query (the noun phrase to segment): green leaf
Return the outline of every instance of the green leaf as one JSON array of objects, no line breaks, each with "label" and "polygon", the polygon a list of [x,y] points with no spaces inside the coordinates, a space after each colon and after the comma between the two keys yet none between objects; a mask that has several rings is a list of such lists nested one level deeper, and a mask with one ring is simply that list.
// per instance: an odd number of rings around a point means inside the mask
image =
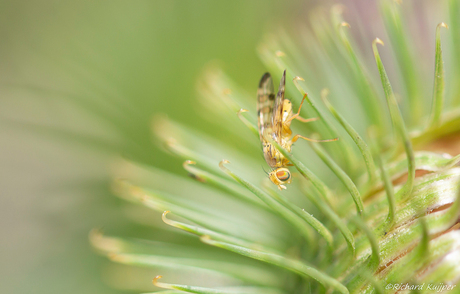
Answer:
[{"label": "green leaf", "polygon": [[394,188],[386,171],[383,166],[383,163],[381,158],[379,154],[376,154],[377,161],[380,169],[381,177],[382,178],[386,194],[388,201],[388,215],[387,219],[388,225],[388,229],[392,229],[391,228],[394,224],[395,220],[396,208],[394,192]]},{"label": "green leaf", "polygon": [[368,276],[371,276],[377,269],[380,263],[380,258],[378,242],[375,236],[373,231],[364,223],[362,219],[354,217],[349,220],[363,232],[365,237],[368,239],[372,252],[368,259],[366,261],[365,265],[353,268],[357,271],[357,275],[348,283],[347,288],[354,292],[358,289],[362,288],[363,284],[369,280]]},{"label": "green leaf", "polygon": [[369,124],[378,126],[383,131],[386,127],[385,121],[378,96],[369,78],[369,75],[366,71],[366,67],[361,63],[362,58],[358,56],[352,46],[348,36],[345,31],[346,27],[350,28],[349,24],[342,21],[341,12],[342,14],[342,9],[333,9],[332,13],[335,19],[336,32],[345,48],[348,55],[348,59],[351,65],[354,76],[355,86],[362,104],[367,115]]},{"label": "green leaf", "polygon": [[[192,221],[197,224],[220,231],[226,234],[240,236],[247,238],[261,239],[267,242],[279,242],[274,237],[270,231],[258,230],[258,225],[248,222],[243,219],[236,219],[230,214],[219,212],[209,209],[197,204],[163,192],[153,191],[147,190],[131,184],[125,181],[115,181],[114,190],[117,196],[132,202],[141,204],[160,213],[167,211],[172,211],[176,214]],[[258,233],[253,233],[255,229]]]},{"label": "green leaf", "polygon": [[[459,246],[460,242],[460,235],[458,230],[453,230],[443,235],[439,238],[441,240],[433,240],[430,242],[431,250],[431,255],[434,255],[429,259],[434,263],[430,270],[422,273],[422,279],[436,285],[446,286],[450,285],[450,288],[446,289],[446,294],[450,292],[454,293],[458,292],[458,285],[445,281],[456,281],[456,280],[460,273],[460,269],[458,265],[460,262]],[[445,243],[443,247],[443,243]]]},{"label": "green leaf", "polygon": [[192,176],[195,179],[199,182],[204,183],[210,186],[215,187],[239,199],[250,203],[258,206],[268,211],[272,211],[266,204],[259,199],[253,197],[253,195],[247,193],[241,188],[235,184],[231,182],[226,179],[222,178],[200,169],[194,166],[196,163],[190,160],[186,160],[183,165],[184,169],[188,171]]},{"label": "green leaf", "polygon": [[364,234],[369,241],[371,249],[372,249],[372,253],[369,260],[368,267],[369,270],[372,271],[376,270],[380,263],[380,254],[378,242],[372,230],[364,223],[362,219],[355,217],[351,219],[351,222],[357,226]]},{"label": "green leaf", "polygon": [[443,23],[438,24],[436,31],[436,41],[435,64],[435,70],[433,91],[433,95],[431,113],[430,117],[429,128],[434,128],[439,126],[440,122],[441,115],[443,110],[445,91],[444,72],[444,68],[442,54],[440,32],[441,27],[448,28],[447,24]]},{"label": "green leaf", "polygon": [[[368,225],[374,227],[374,233],[378,236],[380,244],[380,249],[381,263],[386,264],[398,256],[402,252],[411,248],[418,243],[421,238],[422,227],[419,222],[413,222],[414,218],[420,217],[427,213],[430,213],[425,216],[430,234],[437,234],[441,233],[447,229],[455,222],[455,214],[458,218],[458,204],[452,205],[452,210],[446,210],[445,207],[456,200],[460,184],[459,179],[460,171],[459,167],[445,171],[426,175],[417,179],[412,196],[408,199],[402,199],[400,194],[395,194],[397,205],[395,223],[400,224],[389,231],[385,231],[386,227],[385,220],[387,213],[387,200],[383,196],[373,200],[373,205],[367,208],[369,217],[366,221]],[[362,237],[356,237],[357,256],[368,250],[367,242]]]},{"label": "green leaf", "polygon": [[310,236],[310,229],[307,224],[317,231],[319,234],[323,236],[329,246],[332,247],[333,241],[332,235],[326,227],[319,221],[311,215],[307,213],[302,213],[302,217],[294,213],[288,208],[282,204],[271,197],[260,189],[254,185],[246,181],[234,173],[223,165],[229,161],[223,160],[219,165],[223,171],[233,178],[257,196],[277,213],[284,218],[295,227],[309,240]]},{"label": "green leaf", "polygon": [[380,171],[380,177],[383,183],[383,184],[388,202],[388,216],[386,220],[387,224],[386,230],[391,229],[393,225],[395,220],[396,208],[396,202],[394,194],[394,188],[387,171],[385,170],[382,159],[380,155],[380,151],[376,143],[376,132],[370,132],[370,136],[372,139],[372,151],[375,158]]},{"label": "green leaf", "polygon": [[[442,267],[447,266],[454,271],[453,274],[458,273],[458,269],[456,269],[452,266],[452,262],[459,259],[454,257],[456,256],[460,247],[460,233],[457,231],[452,231],[430,241],[429,244],[430,250],[424,257],[426,264],[432,264],[453,252],[457,251],[457,253],[452,256],[454,260],[443,260],[442,264],[438,264],[432,271],[428,271],[428,275],[432,278],[437,277],[437,279],[432,279],[422,276],[423,280],[433,284],[436,282],[438,283],[443,282],[452,278],[452,272],[448,272],[442,269]],[[420,275],[423,275],[425,268],[419,264],[415,265],[412,263],[416,262],[420,252],[417,250],[412,250],[401,258],[397,260],[388,268],[383,271],[382,275],[388,283],[400,283],[415,279]],[[439,277],[438,273],[438,268],[444,275]],[[420,234],[422,230],[418,229],[418,234]]]},{"label": "green leaf", "polygon": [[309,142],[311,146],[318,155],[334,173],[339,179],[346,187],[351,195],[356,206],[357,213],[361,215],[363,212],[363,205],[360,194],[356,186],[350,178],[335,162],[318,143]]},{"label": "green leaf", "polygon": [[328,90],[324,89],[321,96],[324,102],[330,111],[334,116],[337,120],[347,132],[351,138],[355,143],[359,149],[364,159],[366,166],[368,177],[369,184],[373,184],[376,180],[376,170],[375,166],[370,149],[361,137],[355,130],[335,109],[332,105],[327,99],[327,91]]},{"label": "green leaf", "polygon": [[414,178],[415,178],[415,171],[414,154],[410,140],[399,108],[390,83],[384,67],[379,54],[376,43],[383,45],[383,42],[378,38],[373,41],[372,45],[375,58],[380,75],[382,84],[387,102],[390,112],[394,127],[395,127],[398,134],[403,142],[404,147],[408,161],[408,177],[406,182],[403,187],[398,193],[402,194],[404,198],[409,197],[412,191]]},{"label": "green leaf", "polygon": [[183,291],[188,293],[205,294],[265,294],[263,293],[272,294],[278,294],[283,293],[275,289],[271,289],[267,287],[235,287],[232,289],[227,289],[223,288],[217,289],[202,287],[185,285],[166,283],[157,281],[163,277],[161,276],[156,276],[153,280],[153,284],[158,287],[166,289],[177,290]]},{"label": "green leaf", "polygon": [[263,246],[259,244],[255,244],[243,239],[235,237],[235,236],[222,233],[218,232],[205,228],[200,227],[169,219],[165,216],[171,211],[165,211],[162,216],[162,220],[169,225],[190,233],[200,236],[210,236],[215,239],[234,244],[241,246],[254,247],[267,252],[276,252],[276,250]]},{"label": "green leaf", "polygon": [[437,140],[435,139],[446,137],[450,135],[454,134],[460,131],[460,108],[455,108],[444,112],[441,118],[441,122],[438,128],[426,129],[422,132],[413,132],[411,135],[412,139],[412,143],[419,149],[420,149],[433,142]]},{"label": "green leaf", "polygon": [[[218,175],[222,173],[217,165],[221,158],[224,156],[233,160],[237,160],[248,164],[247,173],[249,175],[254,174],[250,167],[256,166],[258,162],[252,157],[242,152],[235,146],[223,143],[215,138],[185,125],[172,121],[165,117],[158,116],[154,119],[153,126],[155,135],[160,139],[166,149],[184,160],[191,160],[195,162],[199,162],[202,166]],[[256,148],[260,148],[259,143]]]},{"label": "green leaf", "polygon": [[355,253],[354,237],[350,230],[348,229],[346,221],[340,218],[336,212],[332,210],[332,208],[323,201],[319,200],[315,195],[307,191],[304,193],[313,204],[339,229],[344,238],[347,243],[348,249],[349,249],[350,257],[353,258]]},{"label": "green leaf", "polygon": [[401,72],[402,84],[406,89],[410,112],[408,113],[412,122],[417,123],[422,116],[424,110],[423,108],[424,102],[422,98],[423,96],[423,85],[421,82],[419,63],[416,61],[414,53],[413,44],[411,41],[411,35],[406,31],[401,14],[399,6],[394,0],[383,0],[381,3],[382,12],[384,19],[385,26],[390,37],[397,60]]},{"label": "green leaf", "polygon": [[200,238],[204,243],[229,250],[248,257],[263,261],[272,264],[301,275],[305,277],[311,277],[326,287],[330,287],[341,293],[347,294],[349,292],[346,287],[335,279],[301,261],[274,254],[233,245],[228,243],[213,240],[206,236]]},{"label": "green leaf", "polygon": [[[414,161],[416,170],[422,170],[431,172],[435,172],[445,170],[454,167],[460,160],[460,155],[453,157],[447,154],[440,154],[432,152],[424,151],[419,151],[414,153]],[[390,163],[386,166],[386,170],[390,177],[390,178],[394,180],[406,174],[408,162],[406,156],[395,159],[392,163]]]},{"label": "green leaf", "polygon": [[156,268],[171,269],[175,271],[196,272],[203,275],[207,275],[209,279],[217,276],[237,279],[242,282],[263,286],[281,286],[281,283],[279,283],[276,274],[266,269],[247,265],[241,266],[241,264],[200,258],[183,258],[172,256],[151,255],[141,254],[127,254],[109,253],[108,256],[110,260],[118,263],[130,265]]}]

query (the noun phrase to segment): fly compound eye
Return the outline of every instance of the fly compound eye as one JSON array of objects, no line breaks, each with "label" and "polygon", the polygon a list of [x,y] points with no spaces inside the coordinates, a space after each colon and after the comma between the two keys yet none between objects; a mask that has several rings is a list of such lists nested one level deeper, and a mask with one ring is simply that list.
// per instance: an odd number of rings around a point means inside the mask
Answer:
[{"label": "fly compound eye", "polygon": [[281,170],[276,172],[276,176],[280,181],[285,182],[289,180],[291,176],[289,171],[287,170]]}]

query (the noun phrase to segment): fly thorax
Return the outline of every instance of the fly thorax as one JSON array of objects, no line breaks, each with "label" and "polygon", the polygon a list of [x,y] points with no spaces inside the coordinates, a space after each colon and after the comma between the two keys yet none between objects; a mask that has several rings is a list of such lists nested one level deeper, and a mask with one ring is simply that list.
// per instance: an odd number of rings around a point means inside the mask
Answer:
[{"label": "fly thorax", "polygon": [[[282,119],[283,123],[287,121],[289,117],[291,117],[293,113],[292,110],[292,104],[290,100],[286,99],[285,99],[283,103],[283,108]],[[290,124],[290,123],[291,122],[287,123]]]}]

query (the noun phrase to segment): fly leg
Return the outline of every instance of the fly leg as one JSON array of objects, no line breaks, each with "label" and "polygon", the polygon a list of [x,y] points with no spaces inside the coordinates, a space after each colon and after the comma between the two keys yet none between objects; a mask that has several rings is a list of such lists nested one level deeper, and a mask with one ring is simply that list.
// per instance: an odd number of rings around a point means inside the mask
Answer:
[{"label": "fly leg", "polygon": [[293,115],[289,118],[287,119],[285,123],[289,123],[290,122],[294,119],[296,119],[300,121],[305,123],[314,121],[319,120],[319,117],[311,118],[307,119],[300,117],[300,112],[303,104],[307,96],[307,94],[305,94],[302,100],[297,113]]},{"label": "fly leg", "polygon": [[315,142],[331,142],[336,141],[339,139],[337,138],[331,139],[319,140],[306,137],[299,135],[295,135],[291,140],[291,144],[295,143],[299,138],[301,138],[308,141]]}]

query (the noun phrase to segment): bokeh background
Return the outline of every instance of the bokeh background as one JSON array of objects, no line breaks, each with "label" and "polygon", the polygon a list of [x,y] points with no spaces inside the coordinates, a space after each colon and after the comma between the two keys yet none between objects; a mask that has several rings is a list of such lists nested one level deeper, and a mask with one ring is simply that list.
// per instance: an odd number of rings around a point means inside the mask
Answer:
[{"label": "bokeh background", "polygon": [[136,161],[151,164],[169,171],[183,173],[179,160],[160,152],[151,135],[151,119],[155,114],[166,113],[169,117],[219,136],[219,130],[196,115],[196,83],[203,70],[211,64],[218,64],[242,87],[254,91],[260,77],[265,70],[257,56],[256,48],[264,33],[305,18],[314,1],[239,0],[235,1],[173,1],[169,0],[127,1],[33,1],[1,0],[0,5],[0,260],[0,293],[126,293],[121,284],[119,290],[107,287],[104,280],[107,261],[92,252],[88,240],[89,231],[96,227],[126,234],[145,230],[148,237],[148,228],[131,225],[121,214],[121,201],[112,196],[109,190],[112,161],[120,156]]},{"label": "bokeh background", "polygon": [[[261,0],[206,1],[200,0],[106,0],[52,1],[0,0],[0,293],[138,293],[113,279],[107,260],[94,253],[89,244],[88,234],[92,228],[100,228],[114,235],[137,236],[155,239],[155,232],[149,227],[130,222],[126,216],[125,204],[110,193],[110,184],[115,164],[120,157],[185,176],[181,161],[161,151],[152,134],[152,118],[161,114],[223,140],[230,140],[217,125],[204,119],[197,103],[197,82],[208,67],[218,65],[242,88],[255,95],[258,80],[266,70],[258,58],[256,48],[267,32],[273,32],[282,27],[293,31],[299,23],[307,24],[316,7],[328,3],[342,3],[360,15],[360,21],[367,26],[355,26],[356,17],[347,18],[363,37],[358,40],[358,47],[365,48],[363,59],[374,63],[369,41],[378,36],[386,36],[380,19],[375,16],[377,1],[361,0],[293,0],[289,1]],[[435,10],[417,5],[417,0],[412,2],[411,30],[422,55],[420,60],[432,60],[434,51],[434,25],[424,28],[424,22],[417,20],[419,16],[437,18]],[[398,67],[385,55],[392,51],[381,51],[389,76],[393,76]],[[426,74],[431,80],[425,85],[430,89],[434,63],[430,61]],[[126,269],[124,273],[129,280],[138,273]],[[397,93],[401,82],[396,79],[394,85]],[[424,1],[430,5],[437,5],[437,1]],[[378,78],[376,68],[372,67],[374,77]],[[351,109],[350,101],[342,101]]]},{"label": "bokeh background", "polygon": [[[88,239],[90,229],[101,228],[112,235],[139,236],[154,240],[155,234],[151,227],[129,221],[125,203],[110,192],[110,186],[116,165],[120,158],[186,176],[181,160],[162,152],[152,133],[152,118],[163,115],[229,143],[233,140],[219,126],[205,119],[198,103],[198,82],[209,67],[219,67],[243,89],[255,97],[256,87],[261,76],[266,70],[259,58],[256,49],[267,33],[276,32],[283,27],[290,33],[300,24],[307,26],[316,10],[334,3],[342,3],[359,18],[348,15],[347,20],[361,37],[357,40],[365,61],[375,64],[369,44],[376,35],[386,37],[381,20],[376,16],[378,1],[358,0],[293,0],[289,1],[263,0],[206,1],[202,0],[104,0],[52,1],[0,0],[0,293],[137,293],[143,289],[126,289],[121,279],[115,279],[109,262],[91,249]],[[432,58],[434,50],[434,26],[428,28],[416,20],[421,16],[432,15],[435,10],[419,8],[413,0],[413,17],[410,22],[424,60]],[[392,77],[397,68],[388,55],[389,50],[382,53],[388,71]],[[123,273],[128,280],[139,273],[127,268]],[[350,110],[354,107],[350,101],[342,101]],[[360,118],[348,112],[351,120]],[[378,79],[377,70],[373,67],[373,75]],[[437,2],[424,1],[433,6]],[[401,85],[395,81],[395,90]],[[145,279],[150,286],[150,276]]]}]

